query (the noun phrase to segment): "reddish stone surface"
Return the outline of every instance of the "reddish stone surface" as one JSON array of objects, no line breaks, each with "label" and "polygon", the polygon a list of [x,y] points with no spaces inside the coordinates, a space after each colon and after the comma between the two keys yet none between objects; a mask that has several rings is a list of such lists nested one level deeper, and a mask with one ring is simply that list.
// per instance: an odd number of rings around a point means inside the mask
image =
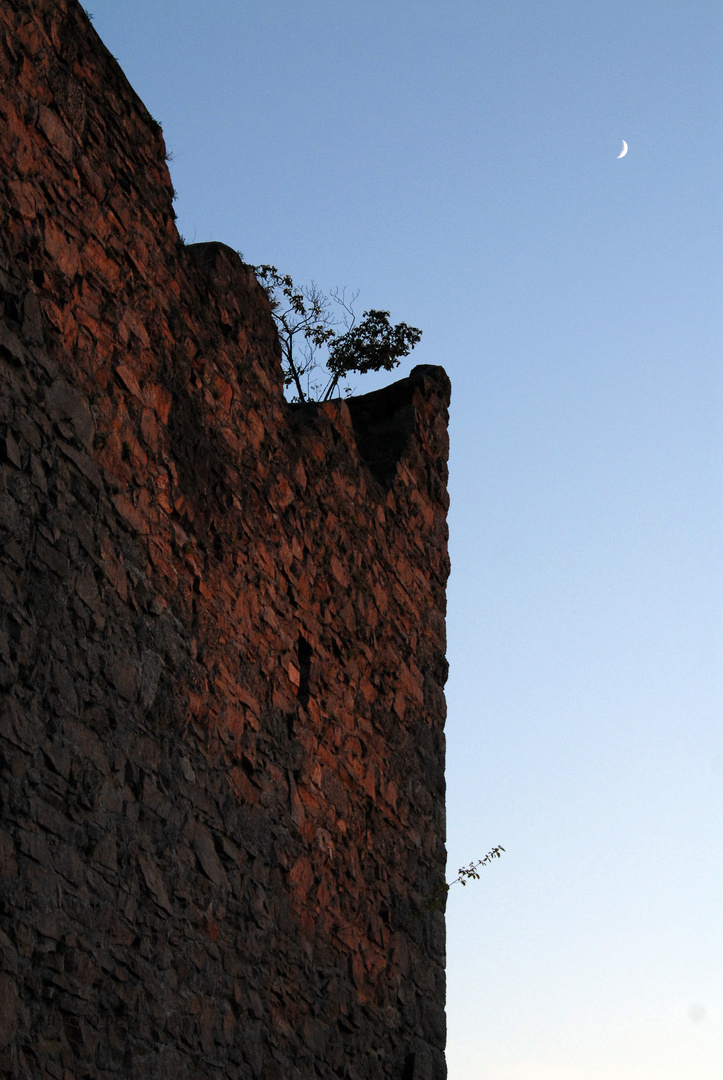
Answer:
[{"label": "reddish stone surface", "polygon": [[284,402],[278,345],[266,295],[236,253],[219,243],[184,247],[177,234],[162,136],[75,0],[5,0],[0,10],[0,297],[0,951],[0,1074],[16,1077],[320,1078],[434,1080],[444,1077],[444,921],[429,905],[444,881],[444,723],[448,380],[441,368],[421,367],[390,388],[342,403],[294,408]]}]

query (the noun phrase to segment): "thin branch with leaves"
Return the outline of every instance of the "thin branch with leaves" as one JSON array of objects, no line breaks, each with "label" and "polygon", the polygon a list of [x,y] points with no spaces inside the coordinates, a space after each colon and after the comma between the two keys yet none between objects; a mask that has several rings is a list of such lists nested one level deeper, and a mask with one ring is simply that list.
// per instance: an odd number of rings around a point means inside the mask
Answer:
[{"label": "thin branch with leaves", "polygon": [[407,919],[400,924],[400,929],[407,929],[420,917],[429,913],[438,911],[443,907],[450,889],[456,884],[466,885],[468,881],[480,879],[479,869],[501,856],[505,849],[500,844],[493,848],[481,859],[471,862],[468,866],[459,868],[457,877],[451,881],[443,883],[423,905],[415,910]]},{"label": "thin branch with leaves", "polygon": [[445,882],[426,906],[427,910],[433,911],[441,908],[451,887],[459,882],[464,888],[470,880],[480,880],[479,870],[490,863],[496,858],[501,858],[501,854],[505,852],[505,848],[499,845],[492,849],[481,859],[472,862],[467,866],[458,869],[458,876],[450,882]]},{"label": "thin branch with leaves", "polygon": [[475,862],[471,862],[467,867],[458,868],[458,877],[451,882],[445,884],[447,891],[454,884],[459,883],[465,887],[469,880],[479,880],[480,876],[478,870],[489,863],[496,858],[500,858],[505,849],[499,845],[489,851],[485,857]]}]

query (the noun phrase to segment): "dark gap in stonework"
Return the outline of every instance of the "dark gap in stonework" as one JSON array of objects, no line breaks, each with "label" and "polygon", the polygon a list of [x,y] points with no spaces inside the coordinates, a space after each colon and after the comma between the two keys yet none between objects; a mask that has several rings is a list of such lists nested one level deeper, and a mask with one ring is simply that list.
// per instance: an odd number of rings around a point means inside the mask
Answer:
[{"label": "dark gap in stonework", "polygon": [[414,1080],[415,1072],[415,1053],[408,1053],[405,1058],[403,1075],[402,1080]]},{"label": "dark gap in stonework", "polygon": [[299,687],[297,695],[300,705],[305,707],[308,703],[310,696],[310,683],[312,650],[311,646],[301,634],[299,634],[297,647],[298,653],[298,662],[300,677]]}]

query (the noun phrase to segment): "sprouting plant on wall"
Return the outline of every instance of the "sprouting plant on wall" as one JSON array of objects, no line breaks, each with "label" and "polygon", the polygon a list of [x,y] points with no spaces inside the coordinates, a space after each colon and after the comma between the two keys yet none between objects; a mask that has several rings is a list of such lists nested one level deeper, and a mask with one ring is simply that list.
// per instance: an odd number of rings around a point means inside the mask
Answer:
[{"label": "sprouting plant on wall", "polygon": [[441,907],[450,889],[458,883],[465,887],[470,880],[479,880],[480,876],[479,871],[482,867],[490,863],[496,858],[500,858],[505,849],[499,845],[493,848],[481,859],[470,862],[468,866],[459,868],[457,877],[449,882],[445,882],[432,899],[428,902],[427,909],[432,911],[437,910]]},{"label": "sprouting plant on wall", "polygon": [[401,924],[402,929],[408,928],[419,918],[431,912],[439,911],[445,904],[447,895],[452,887],[458,883],[465,887],[470,880],[478,880],[480,876],[479,870],[484,866],[490,863],[496,858],[500,858],[505,849],[500,844],[493,848],[481,859],[470,862],[468,866],[459,868],[457,877],[451,881],[443,883],[421,906],[416,908]]},{"label": "sprouting plant on wall", "polygon": [[313,281],[309,287],[297,288],[289,275],[281,275],[273,265],[262,265],[252,268],[269,296],[281,343],[285,385],[293,388],[295,401],[328,400],[335,394],[348,374],[392,369],[411,351],[421,338],[421,331],[404,323],[391,325],[388,311],[373,309],[364,312],[359,322],[353,308],[359,292],[347,298],[346,291],[337,289],[326,296]]}]

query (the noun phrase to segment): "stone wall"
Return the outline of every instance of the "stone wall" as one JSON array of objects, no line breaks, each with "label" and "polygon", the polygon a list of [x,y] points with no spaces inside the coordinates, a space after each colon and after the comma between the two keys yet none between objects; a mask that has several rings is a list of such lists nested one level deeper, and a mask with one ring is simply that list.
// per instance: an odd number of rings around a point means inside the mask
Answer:
[{"label": "stone wall", "polygon": [[278,344],[266,294],[235,252],[221,244],[184,246],[176,231],[162,135],[75,0],[4,0],[0,9],[0,851],[0,1074],[28,1078],[232,1078],[440,1080],[444,1075],[444,921],[430,905],[444,880],[444,785],[447,379],[441,368],[422,367],[387,389],[342,403],[293,408],[284,401]]}]

